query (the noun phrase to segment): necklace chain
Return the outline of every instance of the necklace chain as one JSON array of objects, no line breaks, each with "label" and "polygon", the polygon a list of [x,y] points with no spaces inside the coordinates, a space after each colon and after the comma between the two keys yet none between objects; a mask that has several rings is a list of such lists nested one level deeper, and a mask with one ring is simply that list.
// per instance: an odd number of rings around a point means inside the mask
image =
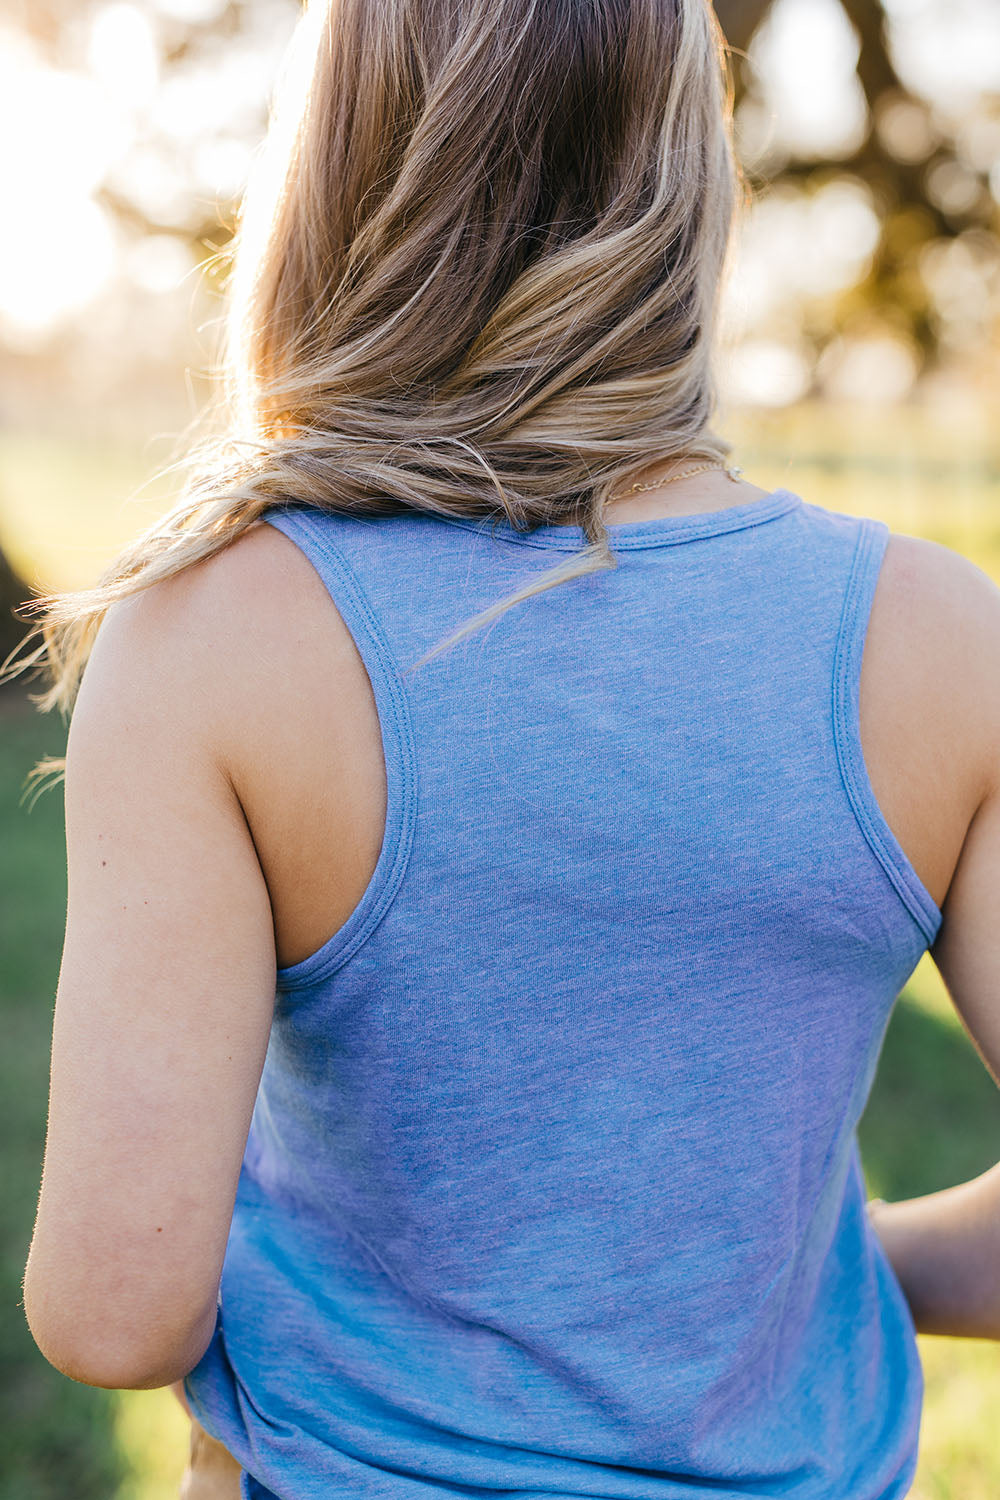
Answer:
[{"label": "necklace chain", "polygon": [[711,470],[725,470],[729,478],[736,482],[743,471],[740,467],[718,462],[702,465],[660,478],[650,483],[637,483],[624,490],[616,492],[608,496],[608,500],[616,500],[633,493],[650,491],[659,488],[665,484]]}]

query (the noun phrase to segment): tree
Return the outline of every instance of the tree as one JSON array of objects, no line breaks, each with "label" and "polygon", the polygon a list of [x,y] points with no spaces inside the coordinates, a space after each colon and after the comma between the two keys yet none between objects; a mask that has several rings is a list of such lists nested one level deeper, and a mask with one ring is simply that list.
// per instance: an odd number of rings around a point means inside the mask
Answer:
[{"label": "tree", "polygon": [[24,638],[28,627],[14,616],[13,610],[28,599],[31,592],[29,586],[16,570],[0,546],[0,664]]},{"label": "tree", "polygon": [[[879,241],[863,281],[846,294],[833,325],[867,309],[914,341],[927,361],[932,361],[942,340],[943,320],[921,270],[924,248],[936,242],[944,247],[963,237],[971,255],[1000,257],[998,206],[989,188],[990,160],[971,160],[958,122],[940,115],[933,102],[910,89],[897,72],[887,0],[837,0],[859,40],[857,74],[867,104],[868,126],[862,143],[841,155],[818,159],[788,150],[750,174],[755,189],[791,183],[808,193],[834,177],[846,177],[866,187],[882,225]],[[220,56],[220,43],[228,49],[257,35],[267,47],[276,18],[291,22],[299,0],[206,0],[201,19],[185,21],[150,0],[146,8],[155,21],[165,75],[175,75]],[[100,200],[129,236],[160,234],[180,237],[204,262],[224,247],[232,231],[236,202],[215,202],[194,184],[181,210],[160,213],[126,181],[106,181]],[[82,56],[89,20],[102,8],[98,0],[15,0],[14,17],[52,58],[67,66]],[[760,83],[747,53],[776,0],[716,0],[717,14],[733,53],[739,122],[741,108],[759,98]],[[252,131],[264,127],[264,99]],[[819,343],[839,331],[834,325],[818,335]],[[147,139],[143,148],[155,152],[163,143]]]},{"label": "tree", "polygon": [[755,32],[771,7],[772,0],[717,0],[716,11],[730,47],[738,52],[745,53]]},{"label": "tree", "polygon": [[[932,296],[918,269],[923,248],[935,241],[946,243],[965,235],[979,249],[997,250],[998,209],[988,184],[989,163],[968,161],[954,123],[939,119],[931,101],[916,94],[901,80],[893,58],[889,19],[883,0],[838,0],[859,40],[857,73],[868,108],[868,130],[861,144],[847,154],[820,159],[786,154],[754,186],[764,188],[769,181],[798,183],[807,191],[838,175],[854,179],[869,189],[881,222],[881,235],[865,280],[845,297],[840,317],[847,320],[861,308],[876,309],[881,321],[911,336],[927,361],[934,358],[942,330]],[[107,186],[102,198],[110,210],[136,233],[163,232],[183,235],[202,257],[222,247],[230,234],[235,205],[208,206],[193,193],[188,216],[179,222],[156,221],[122,190]],[[230,0],[212,20],[167,28],[165,66],[182,66],[216,43],[219,36],[238,37],[251,27],[265,0]],[[738,110],[746,97],[756,94],[759,84],[746,51],[773,8],[774,0],[717,0],[717,13],[733,54]],[[43,6],[32,5],[33,25],[58,35],[59,17],[82,9],[63,0],[47,0]],[[901,114],[908,116],[909,149],[902,150],[897,129]]]}]

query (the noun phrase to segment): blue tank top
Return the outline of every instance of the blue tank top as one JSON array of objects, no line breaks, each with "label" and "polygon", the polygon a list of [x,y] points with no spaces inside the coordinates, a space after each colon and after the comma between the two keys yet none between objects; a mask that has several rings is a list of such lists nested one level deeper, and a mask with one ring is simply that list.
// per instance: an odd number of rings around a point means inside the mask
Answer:
[{"label": "blue tank top", "polygon": [[385,836],[371,881],[349,920],[313,955],[280,972],[272,1032],[240,1178],[212,1342],[185,1384],[194,1412],[240,1462],[245,1500],[430,1500],[451,1495],[602,1500],[895,1499],[911,1488],[923,1388],[913,1322],[884,1252],[868,1225],[856,1134],[892,1006],[942,918],[879,809],[861,754],[858,708],[862,648],[888,527],[818,507],[783,489],[730,509],[610,527],[618,566],[533,595],[415,671],[412,664],[461,624],[582,546],[582,531],[407,514],[363,520],[284,506],[267,515],[313,564],[355,640],[373,685],[388,776]]}]

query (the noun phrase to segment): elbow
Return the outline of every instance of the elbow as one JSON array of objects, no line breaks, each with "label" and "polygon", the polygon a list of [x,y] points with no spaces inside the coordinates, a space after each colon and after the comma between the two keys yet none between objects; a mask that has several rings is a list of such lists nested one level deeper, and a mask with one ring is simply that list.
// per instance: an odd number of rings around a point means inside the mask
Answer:
[{"label": "elbow", "polygon": [[78,1383],[109,1389],[152,1389],[178,1382],[199,1362],[211,1339],[215,1324],[215,1307],[203,1313],[196,1323],[175,1329],[145,1318],[122,1321],[120,1309],[110,1318],[93,1306],[80,1306],[63,1315],[50,1299],[35,1295],[25,1281],[24,1310],[29,1330],[41,1354],[56,1370]]},{"label": "elbow", "polygon": [[56,1338],[38,1333],[29,1322],[34,1340],[43,1357],[58,1371],[76,1382],[106,1389],[154,1389],[174,1384],[183,1379],[198,1362],[208,1345],[211,1336],[168,1347],[147,1347],[137,1340],[116,1341],[109,1338],[81,1341],[65,1335]]},{"label": "elbow", "polygon": [[145,1390],[169,1386],[182,1380],[198,1361],[199,1355],[192,1358],[166,1358],[158,1360],[140,1357],[133,1349],[119,1350],[109,1346],[78,1348],[69,1343],[55,1344],[43,1341],[33,1334],[37,1346],[48,1363],[71,1380],[90,1386],[116,1390]]}]

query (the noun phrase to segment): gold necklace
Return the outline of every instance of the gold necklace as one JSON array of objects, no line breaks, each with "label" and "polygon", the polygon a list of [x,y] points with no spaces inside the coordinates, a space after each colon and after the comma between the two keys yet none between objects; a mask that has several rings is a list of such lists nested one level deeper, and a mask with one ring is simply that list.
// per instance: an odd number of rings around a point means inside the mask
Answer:
[{"label": "gold necklace", "polygon": [[721,462],[702,465],[657,480],[651,483],[637,483],[627,489],[608,495],[608,501],[623,498],[631,493],[650,491],[658,488],[665,484],[711,470],[724,469],[730,479],[736,482],[743,471],[739,466],[731,466]]}]

